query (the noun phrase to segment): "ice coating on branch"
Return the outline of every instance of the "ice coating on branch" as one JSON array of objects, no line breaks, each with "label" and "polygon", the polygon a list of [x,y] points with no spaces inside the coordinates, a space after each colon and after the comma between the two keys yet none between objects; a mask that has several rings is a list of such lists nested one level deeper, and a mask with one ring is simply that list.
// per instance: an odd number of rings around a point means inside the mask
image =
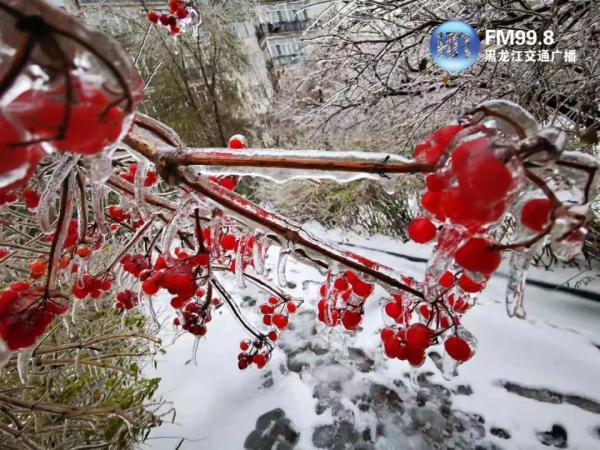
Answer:
[{"label": "ice coating on branch", "polygon": [[177,232],[184,226],[184,222],[188,222],[196,207],[196,202],[193,197],[189,197],[177,210],[172,216],[163,233],[162,241],[161,245],[164,251],[174,257],[178,256],[173,252],[174,248],[173,244],[177,235]]},{"label": "ice coating on branch", "polygon": [[28,379],[28,372],[29,364],[32,358],[33,350],[34,352],[34,346],[29,348],[22,349],[18,352],[17,359],[17,369],[20,381],[25,385]]},{"label": "ice coating on branch", "polygon": [[550,235],[550,244],[553,251],[557,258],[563,261],[568,261],[580,254],[588,231],[586,227],[591,215],[591,209],[589,205],[577,205],[569,208],[570,215],[559,217],[555,222]]},{"label": "ice coating on branch", "polygon": [[509,317],[525,318],[526,314],[523,303],[524,299],[524,293],[528,269],[534,254],[539,247],[537,246],[532,246],[528,248],[513,250],[509,262],[509,273],[506,288],[505,301],[507,313]]},{"label": "ice coating on branch", "polygon": [[253,264],[255,272],[259,275],[262,275],[264,272],[265,260],[265,256],[267,248],[266,241],[264,233],[259,230],[255,230],[252,251]]},{"label": "ice coating on branch", "polygon": [[515,127],[503,119],[503,117],[508,118],[514,124],[518,125],[524,132],[526,137],[533,135],[538,131],[539,125],[533,115],[517,104],[510,101],[496,99],[483,102],[476,109],[486,110],[493,113],[485,120],[491,122],[491,127],[499,130],[510,136],[515,134]]},{"label": "ice coating on branch", "polygon": [[425,299],[428,301],[435,301],[443,290],[439,285],[439,281],[442,275],[454,264],[453,255],[465,235],[458,227],[450,226],[445,226],[440,233],[434,250],[427,264],[424,280],[424,287]]},{"label": "ice coating on branch", "polygon": [[145,186],[146,176],[148,172],[148,161],[144,158],[137,158],[137,168],[134,183],[134,193],[136,205],[140,216],[145,222],[150,218],[150,212],[147,205],[145,195]]},{"label": "ice coating on branch", "polygon": [[287,261],[293,248],[293,244],[291,242],[287,242],[284,246],[281,247],[278,258],[277,265],[277,278],[278,284],[282,287],[287,287],[287,280],[286,275]]},{"label": "ice coating on branch", "polygon": [[[68,183],[62,199],[66,203],[60,207],[64,209],[64,214],[63,219],[55,231],[55,243],[54,243],[56,250],[52,256],[51,267],[58,268],[61,257],[61,253],[69,230],[70,219],[73,208],[73,196],[76,186],[76,175],[73,171],[68,178]],[[49,286],[54,286],[58,271],[59,270],[53,270],[50,275]]]},{"label": "ice coating on branch", "polygon": [[[243,175],[266,178],[272,181],[280,183],[295,179],[329,179],[344,183],[362,179],[381,180],[381,174],[385,174],[392,179],[398,178],[402,175],[387,172],[385,168],[393,164],[406,164],[411,161],[406,158],[389,153],[352,151],[345,152],[314,150],[287,150],[274,148],[270,149],[246,149],[210,148],[204,149],[190,148],[184,153],[200,158],[206,162],[210,161],[210,165],[198,165],[192,167],[192,173],[212,176]],[[338,171],[327,169],[329,161],[336,163],[347,163],[359,167],[351,171]],[[362,163],[376,166],[380,172],[371,173],[359,171]],[[244,162],[269,161],[262,167],[244,167]],[[284,165],[294,162],[306,165],[304,169],[300,168],[271,167]],[[235,165],[230,164],[232,160],[236,161]],[[216,164],[222,161],[222,165]]]},{"label": "ice coating on branch", "polygon": [[58,191],[62,183],[73,170],[80,157],[76,155],[63,154],[60,158],[48,183],[43,190],[37,210],[37,214],[43,231],[47,233],[54,231],[52,227],[56,212],[54,210]]},{"label": "ice coating on branch", "polygon": [[84,157],[84,163],[89,169],[88,174],[91,184],[104,184],[110,177],[113,171],[112,162],[113,157],[116,147],[112,147],[104,150],[96,155]]},{"label": "ice coating on branch", "polygon": [[104,205],[105,189],[103,184],[93,184],[90,189],[91,193],[91,205],[95,224],[96,224],[100,233],[105,236],[109,233],[108,225],[106,221]]},{"label": "ice coating on branch", "polygon": [[238,245],[235,256],[234,265],[235,274],[236,282],[238,288],[242,289],[246,288],[246,284],[244,278],[244,259],[246,247],[246,236],[241,236],[239,240]]}]

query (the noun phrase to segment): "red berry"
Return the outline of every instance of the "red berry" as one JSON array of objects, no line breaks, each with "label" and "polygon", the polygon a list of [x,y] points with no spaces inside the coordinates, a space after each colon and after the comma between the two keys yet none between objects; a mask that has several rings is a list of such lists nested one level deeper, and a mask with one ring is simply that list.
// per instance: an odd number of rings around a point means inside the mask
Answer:
[{"label": "red berry", "polygon": [[422,315],[424,319],[429,320],[429,319],[431,315],[431,309],[427,304],[423,304],[419,306],[419,311],[421,315]]},{"label": "red berry", "polygon": [[406,359],[405,352],[406,354],[405,346],[401,344],[400,340],[391,336],[390,338],[384,341],[384,348],[386,355],[390,358]]},{"label": "red berry", "polygon": [[407,329],[406,334],[406,338],[408,345],[423,349],[431,345],[431,341],[435,332],[425,325],[420,323],[410,325]]},{"label": "red berry", "polygon": [[252,361],[252,362],[258,366],[258,368],[262,368],[266,365],[267,361],[267,359],[265,355],[261,354],[257,354],[253,356]]},{"label": "red berry", "polygon": [[29,189],[25,189],[23,192],[23,198],[28,209],[34,209],[38,206],[40,199],[40,194],[36,191]]},{"label": "red berry", "polygon": [[46,262],[45,262],[41,260],[37,260],[33,262],[32,262],[30,266],[30,277],[34,279],[38,279],[43,277],[46,273],[48,267]]},{"label": "red berry", "polygon": [[458,280],[458,284],[462,290],[468,293],[475,293],[479,292],[483,289],[484,285],[477,283],[470,278],[466,274],[462,274]]},{"label": "red berry", "polygon": [[501,253],[493,249],[491,242],[483,238],[470,238],[455,252],[455,259],[456,263],[465,269],[474,272],[478,272],[487,275],[491,274],[499,267],[501,260]]},{"label": "red berry", "polygon": [[383,328],[380,334],[381,338],[381,340],[384,342],[393,337],[394,335],[394,331],[390,328]]},{"label": "red berry", "polygon": [[362,320],[362,314],[352,311],[346,310],[343,315],[342,319],[342,323],[347,330],[352,331],[356,330]]},{"label": "red berry", "polygon": [[513,182],[512,175],[503,162],[499,161],[494,155],[491,142],[486,136],[463,143],[453,152],[452,161],[452,166],[457,175],[461,190],[476,194],[479,199],[486,202],[496,201],[505,197]]},{"label": "red berry", "polygon": [[157,24],[159,19],[159,14],[155,11],[150,11],[147,16],[148,20],[152,23]]},{"label": "red berry", "polygon": [[426,180],[427,189],[432,192],[439,192],[445,189],[448,183],[446,179],[440,175],[436,174],[437,173],[432,173],[427,176],[425,182]]},{"label": "red berry", "polygon": [[447,125],[430,134],[425,140],[425,141],[415,147],[414,156],[417,161],[430,164],[436,164],[455,136],[463,129],[463,125]]},{"label": "red berry", "polygon": [[286,306],[288,312],[293,314],[294,313],[297,311],[297,307],[296,304],[292,303],[293,302],[288,302]]},{"label": "red berry", "polygon": [[419,217],[412,220],[408,227],[408,234],[410,238],[414,241],[418,243],[426,243],[430,241],[435,238],[437,231],[436,227],[430,220],[426,218]]},{"label": "red berry", "polygon": [[96,154],[115,142],[120,137],[125,116],[124,111],[107,96],[103,86],[99,84],[81,81],[74,77],[71,84],[72,93],[75,100],[70,106],[68,112],[68,126],[61,139],[57,139],[64,122],[65,109],[64,98],[66,89],[66,85],[59,85],[49,90],[38,89],[25,91],[12,102],[9,107],[11,113],[35,139],[48,141],[60,151],[65,151],[87,155]]},{"label": "red berry", "polygon": [[227,234],[222,237],[220,241],[221,245],[221,247],[225,250],[237,250],[237,246],[238,244],[236,239],[235,236],[231,235],[232,234]]},{"label": "red berry", "polygon": [[249,343],[246,341],[241,341],[240,344],[240,349],[244,352],[246,352],[249,348]]},{"label": "red berry", "polygon": [[239,134],[233,136],[229,139],[228,146],[229,149],[242,149],[246,148],[246,140],[244,136]]},{"label": "red berry", "polygon": [[161,14],[159,18],[160,23],[164,26],[169,26],[169,16],[165,14]]},{"label": "red berry", "polygon": [[272,314],[273,312],[273,307],[267,304],[262,304],[259,309],[260,311],[263,315]]},{"label": "red berry", "polygon": [[444,288],[448,289],[454,286],[455,281],[455,277],[454,276],[451,272],[447,271],[440,277],[440,278],[438,282],[440,286],[444,287]]},{"label": "red berry", "polygon": [[339,291],[344,291],[348,289],[348,282],[342,277],[338,278],[334,281],[334,288]]},{"label": "red berry", "polygon": [[520,218],[522,224],[533,231],[540,232],[542,231],[549,221],[552,207],[550,200],[542,198],[529,200],[523,207]]},{"label": "red berry", "polygon": [[444,347],[449,356],[453,359],[460,362],[464,362],[470,359],[472,355],[472,351],[468,343],[464,339],[454,336],[453,336],[444,341]]},{"label": "red berry", "polygon": [[279,314],[272,316],[272,322],[278,329],[282,330],[286,328],[288,324],[288,317],[280,314]]},{"label": "red berry", "polygon": [[177,9],[177,13],[176,14],[178,19],[182,20],[188,17],[188,12],[186,7],[185,6],[181,6]]},{"label": "red berry", "polygon": [[385,305],[385,313],[390,317],[394,319],[395,319],[401,315],[403,310],[402,306],[397,303],[393,302],[390,302]]}]

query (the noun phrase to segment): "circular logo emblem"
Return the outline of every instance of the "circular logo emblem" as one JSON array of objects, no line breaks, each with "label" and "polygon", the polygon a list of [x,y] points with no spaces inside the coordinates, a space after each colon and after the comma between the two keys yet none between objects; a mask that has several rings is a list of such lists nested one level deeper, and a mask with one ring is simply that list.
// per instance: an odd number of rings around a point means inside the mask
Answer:
[{"label": "circular logo emblem", "polygon": [[445,70],[452,72],[460,72],[471,66],[476,60],[480,50],[480,41],[475,30],[465,22],[457,20],[449,20],[434,29],[431,35],[429,48],[432,57],[436,65]]}]

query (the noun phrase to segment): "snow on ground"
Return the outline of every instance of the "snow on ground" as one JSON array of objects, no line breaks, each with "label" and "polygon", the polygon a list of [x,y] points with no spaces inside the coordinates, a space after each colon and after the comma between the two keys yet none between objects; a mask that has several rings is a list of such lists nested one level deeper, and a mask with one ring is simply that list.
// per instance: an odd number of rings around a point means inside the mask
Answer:
[{"label": "snow on ground", "polygon": [[[259,417],[280,407],[298,435],[296,444],[280,444],[279,448],[313,449],[318,444],[343,449],[344,439],[357,441],[355,430],[371,429],[371,437],[360,437],[363,446],[348,443],[347,448],[406,449],[430,448],[438,438],[419,421],[424,417],[447,424],[458,420],[480,430],[469,435],[462,431],[448,432],[448,446],[442,441],[434,445],[439,448],[476,448],[534,449],[547,448],[541,442],[583,450],[600,448],[600,303],[555,290],[527,285],[525,306],[528,314],[525,320],[507,318],[503,302],[506,278],[500,274],[491,280],[478,305],[464,317],[463,324],[478,338],[479,344],[475,358],[459,368],[459,376],[447,382],[431,359],[418,369],[420,386],[410,386],[407,363],[387,360],[382,354],[378,332],[382,325],[381,307],[384,291],[368,302],[363,330],[355,336],[347,336],[325,329],[306,313],[290,320],[298,325],[285,336],[266,369],[240,372],[236,365],[239,341],[247,335],[225,308],[220,309],[210,324],[207,336],[198,344],[197,365],[190,362],[194,340],[190,335],[178,338],[158,361],[158,368],[146,368],[146,375],[162,377],[159,392],[177,411],[174,423],[166,423],[152,433],[148,443],[153,449],[172,449],[185,437],[181,449],[241,449]],[[413,244],[403,244],[383,236],[364,238],[353,234],[328,232],[328,236],[362,247],[350,249],[420,279],[425,263],[406,260],[377,250],[427,258],[430,248]],[[295,294],[308,299],[301,309],[310,309],[316,303],[318,283],[323,278],[314,268],[290,261],[287,270],[287,280],[295,285]],[[251,320],[258,324],[257,305],[267,298],[257,290],[248,290],[235,296]],[[576,271],[566,269],[548,273],[534,270],[531,277],[560,285],[576,275]],[[384,392],[386,400],[400,398],[397,409],[380,409],[379,398],[372,392]],[[567,435],[565,445],[559,432],[558,441],[550,432],[555,424],[565,428]],[[583,288],[594,293],[600,291],[599,279]],[[325,444],[324,433],[335,433],[336,444]],[[363,356],[348,355],[347,347],[363,349]],[[165,342],[173,337],[173,330],[168,326],[163,331]],[[231,292],[237,291],[232,278],[226,280]],[[361,408],[360,395],[372,403]],[[433,398],[424,408],[419,402],[422,398]],[[447,419],[443,404],[452,410],[451,419]],[[422,416],[428,407],[432,416]],[[271,258],[271,271],[277,259]]]}]

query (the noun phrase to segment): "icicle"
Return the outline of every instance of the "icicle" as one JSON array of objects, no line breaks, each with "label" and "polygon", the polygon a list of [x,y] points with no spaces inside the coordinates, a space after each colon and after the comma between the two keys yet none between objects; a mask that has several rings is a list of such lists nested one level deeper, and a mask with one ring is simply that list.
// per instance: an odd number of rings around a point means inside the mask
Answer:
[{"label": "icicle", "polygon": [[104,209],[104,186],[101,184],[93,184],[91,187],[91,198],[92,210],[95,223],[97,225],[99,232],[103,235],[107,235],[109,232],[109,228],[106,219]]},{"label": "icicle", "polygon": [[[76,300],[75,299],[72,303],[71,310],[71,321],[73,324],[77,323],[78,316],[77,315],[78,310],[80,301]],[[79,279],[77,279],[77,284],[79,281]]]},{"label": "icicle", "polygon": [[112,163],[113,155],[116,150],[117,146],[112,146],[95,155],[86,157],[84,159],[85,165],[89,168],[88,172],[88,176],[92,184],[104,184],[110,177],[113,170]]},{"label": "icicle", "polygon": [[458,228],[446,223],[441,231],[435,248],[427,264],[424,282],[424,292],[426,301],[434,301],[438,298],[440,291],[439,280],[453,262],[453,255],[455,250],[462,240],[463,234]]},{"label": "icicle", "polygon": [[209,252],[212,260],[217,260],[221,258],[221,245],[220,245],[222,230],[222,216],[219,214],[213,214],[210,223],[209,227],[210,233],[210,243]]},{"label": "icicle", "polygon": [[508,279],[505,298],[506,309],[509,317],[525,318],[526,314],[523,306],[524,294],[527,272],[529,266],[533,256],[538,246],[533,246],[525,249],[513,250],[511,255],[509,265],[510,269]]},{"label": "icicle", "polygon": [[67,334],[67,335],[71,336],[70,327],[70,325],[68,319],[65,317],[63,317],[62,322],[63,325]]},{"label": "icicle", "polygon": [[197,360],[197,356],[199,345],[200,338],[198,337],[196,337],[194,341],[193,347],[192,350],[192,358],[193,364],[197,366],[198,364]]},{"label": "icicle", "polygon": [[37,209],[37,215],[44,233],[49,233],[53,231],[52,226],[54,219],[53,215],[55,214],[54,208],[58,190],[65,179],[72,171],[79,159],[79,155],[63,154],[53,172],[52,176],[41,195],[40,202]]},{"label": "icicle", "polygon": [[446,351],[444,351],[442,359],[441,370],[441,374],[446,380],[450,380],[458,375],[457,370],[459,363],[453,359],[448,355]]},{"label": "icicle", "polygon": [[420,386],[418,378],[419,372],[418,367],[411,366],[409,373],[409,383],[412,388],[416,389],[420,389]]},{"label": "icicle", "polygon": [[265,235],[261,231],[257,230],[254,235],[253,246],[252,251],[254,271],[259,275],[264,274],[265,264],[265,260],[266,246]]},{"label": "icicle", "polygon": [[[52,267],[58,268],[61,257],[61,251],[63,248],[66,238],[73,208],[73,193],[75,190],[76,180],[76,176],[74,172],[69,175],[65,198],[64,199],[65,203],[64,208],[64,219],[60,225],[60,227],[55,231],[56,247],[57,251],[54,252],[52,263]],[[49,282],[49,286],[54,286],[58,270],[53,270]]]},{"label": "icicle", "polygon": [[148,297],[148,302],[147,302],[150,314],[156,326],[160,328],[160,324],[153,302],[153,297]]},{"label": "icicle", "polygon": [[244,259],[246,247],[246,237],[242,236],[239,240],[234,262],[235,274],[236,283],[239,289],[243,289],[247,287],[244,278]]},{"label": "icicle", "polygon": [[146,203],[145,196],[145,181],[148,170],[148,161],[144,158],[137,158],[137,169],[134,181],[134,193],[136,205],[139,212],[140,217],[145,221],[149,220],[151,214]]},{"label": "icicle", "polygon": [[20,350],[17,357],[17,364],[18,374],[22,384],[26,384],[28,377],[28,366],[32,356],[34,348],[30,347],[25,349]]},{"label": "icicle", "polygon": [[77,348],[75,353],[74,364],[75,371],[77,375],[79,375],[80,369],[80,350],[81,349]]},{"label": "icicle", "polygon": [[175,257],[175,255],[170,252],[178,232],[182,226],[182,222],[191,215],[196,205],[194,198],[189,198],[172,216],[163,233],[161,244],[162,248],[165,253]]},{"label": "icicle", "polygon": [[65,418],[63,426],[62,435],[62,440],[65,441],[66,441],[67,437],[67,430],[69,429],[68,424],[69,426],[69,420]]},{"label": "icicle", "polygon": [[7,364],[10,358],[11,354],[4,341],[0,339],[0,370]]},{"label": "icicle", "polygon": [[286,268],[288,258],[292,248],[291,242],[288,242],[285,248],[281,247],[278,260],[277,267],[277,278],[278,284],[282,287],[287,287]]}]

